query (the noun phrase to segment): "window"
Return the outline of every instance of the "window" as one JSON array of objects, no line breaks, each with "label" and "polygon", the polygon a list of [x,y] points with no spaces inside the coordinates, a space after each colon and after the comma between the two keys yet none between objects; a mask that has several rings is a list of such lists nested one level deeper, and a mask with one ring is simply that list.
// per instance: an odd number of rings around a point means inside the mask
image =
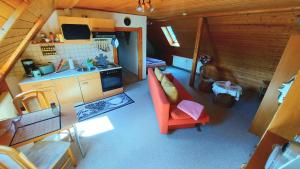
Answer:
[{"label": "window", "polygon": [[160,28],[162,29],[162,30],[170,45],[176,47],[180,47],[180,45],[173,30],[171,26],[165,26]]}]

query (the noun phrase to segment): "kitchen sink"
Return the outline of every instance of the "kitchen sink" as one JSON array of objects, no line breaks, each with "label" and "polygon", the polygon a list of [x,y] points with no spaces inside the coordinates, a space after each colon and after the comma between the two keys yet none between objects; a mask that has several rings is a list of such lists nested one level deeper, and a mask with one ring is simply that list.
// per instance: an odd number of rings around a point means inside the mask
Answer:
[{"label": "kitchen sink", "polygon": [[90,69],[89,69],[85,67],[82,67],[75,69],[80,72],[87,72],[92,71],[96,69],[97,68],[93,67]]}]

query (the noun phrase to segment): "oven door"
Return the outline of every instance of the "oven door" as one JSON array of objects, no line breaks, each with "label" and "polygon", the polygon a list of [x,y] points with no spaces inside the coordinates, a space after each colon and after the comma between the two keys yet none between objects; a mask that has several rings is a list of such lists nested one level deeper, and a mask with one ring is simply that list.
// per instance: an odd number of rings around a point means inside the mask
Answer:
[{"label": "oven door", "polygon": [[115,70],[110,70],[101,72],[101,78],[102,88],[103,92],[104,92],[115,89],[120,88],[123,86],[122,79],[122,70],[120,69],[113,69]]}]

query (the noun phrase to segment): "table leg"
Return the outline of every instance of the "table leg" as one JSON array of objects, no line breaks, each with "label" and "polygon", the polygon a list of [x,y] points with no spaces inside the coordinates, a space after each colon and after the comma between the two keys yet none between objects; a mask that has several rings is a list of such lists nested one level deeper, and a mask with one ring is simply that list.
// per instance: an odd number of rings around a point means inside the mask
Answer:
[{"label": "table leg", "polygon": [[80,142],[80,137],[79,139],[78,131],[75,123],[73,126],[74,130],[75,138],[77,144],[81,154],[82,158],[86,157],[85,156],[83,152],[83,150],[82,146]]}]

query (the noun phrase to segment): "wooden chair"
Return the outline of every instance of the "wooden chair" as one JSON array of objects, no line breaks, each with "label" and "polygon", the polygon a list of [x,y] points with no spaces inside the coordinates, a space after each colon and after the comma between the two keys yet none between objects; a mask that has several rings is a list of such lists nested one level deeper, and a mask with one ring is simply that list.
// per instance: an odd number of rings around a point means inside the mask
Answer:
[{"label": "wooden chair", "polygon": [[0,168],[7,169],[13,168],[34,169],[39,169],[60,168],[65,168],[70,160],[74,168],[77,164],[77,161],[70,147],[70,143],[61,141],[56,142],[52,141],[39,141],[32,146],[27,152],[22,153],[13,148],[5,146],[0,146]]},{"label": "wooden chair", "polygon": [[21,108],[20,107],[20,103],[21,101],[21,105],[24,106],[25,109],[28,113],[43,109],[50,108],[50,104],[46,96],[44,91],[36,90],[32,90],[30,91],[24,92],[17,95],[15,97],[13,100],[13,103],[17,110],[19,115],[23,115],[23,112]]}]

